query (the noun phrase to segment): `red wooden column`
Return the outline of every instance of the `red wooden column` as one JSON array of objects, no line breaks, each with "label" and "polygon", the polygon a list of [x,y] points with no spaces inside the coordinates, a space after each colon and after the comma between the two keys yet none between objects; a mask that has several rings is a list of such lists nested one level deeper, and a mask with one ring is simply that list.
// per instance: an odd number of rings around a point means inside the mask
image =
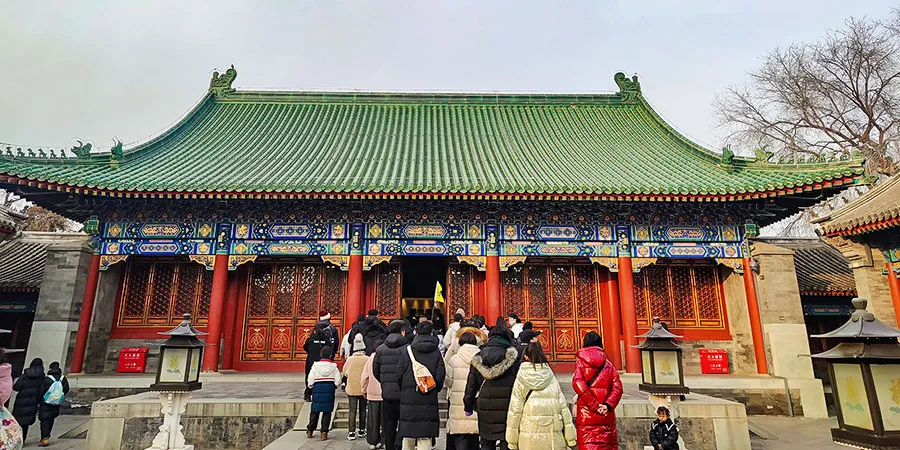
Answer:
[{"label": "red wooden column", "polygon": [[497,318],[502,315],[500,278],[499,263],[499,249],[497,239],[498,231],[496,226],[486,226],[486,242],[485,249],[486,255],[485,292],[485,302],[484,315],[488,325],[492,325],[496,323]]},{"label": "red wooden column", "polygon": [[743,257],[743,278],[748,305],[751,330],[752,337],[758,374],[767,374],[768,372],[766,355],[761,322],[756,284],[749,257]]},{"label": "red wooden column", "polygon": [[217,253],[215,257],[213,279],[210,302],[206,341],[207,346],[204,350],[202,370],[206,372],[217,372],[219,363],[220,343],[222,334],[225,305],[225,299],[227,291],[228,265],[228,253]]},{"label": "red wooden column", "polygon": [[239,287],[247,281],[243,277],[245,265],[237,269],[237,273],[228,280],[228,290],[226,298],[224,317],[224,327],[222,360],[221,369],[226,370],[233,369],[234,351],[236,337],[238,300],[239,296]]},{"label": "red wooden column", "polygon": [[886,263],[888,282],[897,323],[900,324],[900,279],[897,278],[897,273],[894,269],[894,263]]},{"label": "red wooden column", "polygon": [[631,258],[628,254],[620,252],[617,262],[619,271],[618,273],[619,295],[623,330],[625,345],[625,359],[626,371],[629,373],[641,373],[641,359],[640,350],[633,347],[639,344],[636,336],[638,332],[635,306],[633,272]]},{"label": "red wooden column", "polygon": [[605,347],[606,352],[612,361],[613,365],[618,369],[622,370],[621,339],[621,315],[618,290],[618,283],[615,272],[609,271],[606,286],[607,292],[607,306],[611,323],[606,324],[604,328],[608,329],[609,340]]},{"label": "red wooden column", "polygon": [[[364,226],[361,224],[352,224],[350,228],[351,237],[349,263],[349,269],[346,301],[344,315],[344,321],[342,333],[350,330],[357,317],[362,312],[364,298],[363,295],[363,248]],[[334,349],[336,353],[339,349]],[[333,314],[334,312],[328,311]]]},{"label": "red wooden column", "polygon": [[344,327],[342,331],[350,330],[362,310],[364,301],[363,292],[363,254],[351,254],[349,258],[349,268],[347,290],[347,302],[345,306],[344,321]]},{"label": "red wooden column", "polygon": [[81,373],[83,369],[83,365],[85,352],[92,316],[99,276],[100,254],[95,252],[91,257],[85,288],[79,321],[79,327],[78,329],[70,372],[73,373]]}]

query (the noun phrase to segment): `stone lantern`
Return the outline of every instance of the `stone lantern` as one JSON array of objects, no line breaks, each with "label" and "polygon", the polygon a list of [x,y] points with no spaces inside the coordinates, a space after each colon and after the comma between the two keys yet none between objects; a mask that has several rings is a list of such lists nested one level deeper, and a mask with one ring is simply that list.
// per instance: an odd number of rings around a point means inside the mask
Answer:
[{"label": "stone lantern", "polygon": [[658,396],[683,395],[689,393],[689,389],[684,384],[682,350],[674,340],[681,337],[668,331],[660,322],[660,317],[653,317],[653,324],[648,332],[636,337],[646,339],[639,345],[635,347],[641,350],[643,382],[639,385],[639,390]]},{"label": "stone lantern", "polygon": [[900,448],[900,345],[897,341],[900,331],[886,325],[875,318],[874,314],[866,310],[867,299],[855,298],[852,302],[855,309],[848,322],[832,332],[810,336],[816,338],[835,338],[844,341],[829,350],[811,356],[827,362],[835,399],[839,427],[831,430],[834,443],[867,449]]},{"label": "stone lantern", "polygon": [[180,420],[193,391],[202,388],[199,378],[204,343],[197,338],[205,334],[192,327],[190,314],[184,314],[184,321],[171,331],[159,333],[170,337],[160,347],[160,354],[155,383],[150,386],[150,390],[158,392],[162,405],[163,423],[148,450],[193,450],[194,445],[186,445]]}]

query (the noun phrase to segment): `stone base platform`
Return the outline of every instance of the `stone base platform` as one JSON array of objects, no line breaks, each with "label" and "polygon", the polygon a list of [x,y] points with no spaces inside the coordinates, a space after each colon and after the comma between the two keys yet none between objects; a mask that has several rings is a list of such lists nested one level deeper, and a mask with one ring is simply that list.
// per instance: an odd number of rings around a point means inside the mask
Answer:
[{"label": "stone base platform", "polygon": [[[203,389],[194,392],[182,420],[183,430],[188,444],[194,444],[196,450],[228,449],[260,449],[292,429],[303,406],[302,383],[282,383],[261,384],[235,383],[204,383]],[[92,406],[87,438],[86,448],[93,450],[141,450],[149,447],[162,422],[158,394],[150,392],[95,402]]]},{"label": "stone base platform", "polygon": [[[196,446],[196,450],[221,449],[245,449],[296,450],[307,444],[304,431],[293,431],[299,422],[301,429],[307,419],[301,412],[303,408],[301,377],[292,375],[284,376],[281,382],[273,380],[261,381],[258,375],[234,375],[207,376],[203,389],[195,392],[182,421],[187,442]],[[157,394],[146,392],[124,397],[95,402],[92,408],[86,448],[94,450],[140,450],[148,447],[162,421]],[[680,425],[685,442],[691,450],[750,450],[750,441],[746,410],[743,404],[692,393],[679,405]],[[641,448],[646,443],[649,426],[656,413],[645,394],[638,391],[635,384],[626,382],[623,398],[617,409],[621,448]],[[558,377],[567,397],[572,399],[571,375],[562,374]],[[240,382],[224,381],[230,377],[243,377]],[[342,397],[337,404],[347,405]]]}]

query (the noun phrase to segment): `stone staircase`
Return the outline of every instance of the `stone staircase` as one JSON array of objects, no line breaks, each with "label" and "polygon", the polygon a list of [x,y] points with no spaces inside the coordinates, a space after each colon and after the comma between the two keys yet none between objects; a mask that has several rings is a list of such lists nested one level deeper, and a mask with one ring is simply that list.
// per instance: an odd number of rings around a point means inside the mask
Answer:
[{"label": "stone staircase", "polygon": [[[339,392],[337,399],[337,403],[332,423],[332,429],[347,429],[349,416],[349,402],[347,396]],[[449,403],[446,398],[446,394],[443,390],[439,395],[439,409],[441,424],[441,428],[445,429],[449,411]],[[307,422],[303,422],[304,427]]]}]

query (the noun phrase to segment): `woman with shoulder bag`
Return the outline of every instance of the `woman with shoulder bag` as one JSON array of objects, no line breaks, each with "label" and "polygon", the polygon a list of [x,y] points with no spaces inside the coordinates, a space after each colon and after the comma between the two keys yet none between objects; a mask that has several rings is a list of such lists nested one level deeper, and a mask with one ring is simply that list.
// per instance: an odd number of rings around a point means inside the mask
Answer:
[{"label": "woman with shoulder bag", "polygon": [[618,442],[615,409],[623,395],[622,385],[616,368],[608,360],[606,353],[601,347],[601,338],[596,332],[589,332],[584,339],[584,347],[577,352],[576,370],[573,379],[573,387],[576,393],[576,400],[573,406],[576,426],[578,433],[578,448],[582,450],[618,450]]}]

